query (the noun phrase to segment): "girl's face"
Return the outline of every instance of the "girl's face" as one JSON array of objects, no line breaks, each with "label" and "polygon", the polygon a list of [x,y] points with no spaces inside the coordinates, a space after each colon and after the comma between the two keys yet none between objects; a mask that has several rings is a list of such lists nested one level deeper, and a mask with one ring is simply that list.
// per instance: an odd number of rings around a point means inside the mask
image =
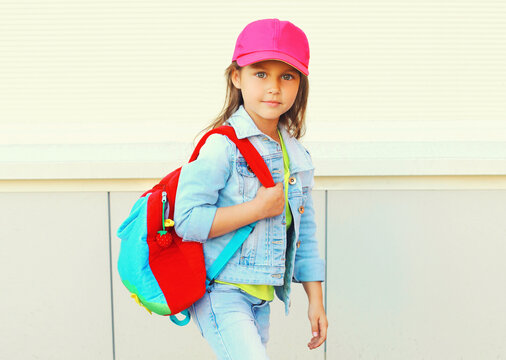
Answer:
[{"label": "girl's face", "polygon": [[290,109],[294,102],[297,94],[300,81],[300,76],[297,70],[291,66],[283,62],[275,60],[266,60],[243,67],[239,71],[235,70],[232,74],[232,81],[235,87],[241,90],[245,108],[256,123],[263,123],[267,121],[274,121],[278,122],[281,115]]}]

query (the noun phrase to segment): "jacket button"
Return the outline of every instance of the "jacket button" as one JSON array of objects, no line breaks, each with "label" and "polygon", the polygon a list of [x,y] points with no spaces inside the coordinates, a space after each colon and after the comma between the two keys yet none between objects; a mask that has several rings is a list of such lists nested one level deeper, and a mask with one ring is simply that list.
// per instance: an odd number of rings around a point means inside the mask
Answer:
[{"label": "jacket button", "polygon": [[289,183],[290,185],[294,185],[296,182],[295,176],[294,178],[293,176],[289,178]]},{"label": "jacket button", "polygon": [[298,209],[299,213],[302,214],[303,214],[305,209],[304,210],[304,206],[300,206]]},{"label": "jacket button", "polygon": [[300,241],[297,241],[296,246],[298,248],[300,248]]}]

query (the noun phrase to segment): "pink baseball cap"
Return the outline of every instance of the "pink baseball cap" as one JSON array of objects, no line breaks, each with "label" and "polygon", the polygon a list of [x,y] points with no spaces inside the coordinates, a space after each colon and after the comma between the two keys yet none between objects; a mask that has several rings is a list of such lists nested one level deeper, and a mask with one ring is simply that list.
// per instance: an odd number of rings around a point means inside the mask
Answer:
[{"label": "pink baseball cap", "polygon": [[243,67],[259,61],[268,60],[280,60],[294,67],[306,75],[309,75],[308,67],[310,54],[308,41],[304,32],[289,21],[281,21],[278,19],[264,19],[255,21],[247,25],[238,36],[236,43],[232,61],[236,61],[239,66]]}]

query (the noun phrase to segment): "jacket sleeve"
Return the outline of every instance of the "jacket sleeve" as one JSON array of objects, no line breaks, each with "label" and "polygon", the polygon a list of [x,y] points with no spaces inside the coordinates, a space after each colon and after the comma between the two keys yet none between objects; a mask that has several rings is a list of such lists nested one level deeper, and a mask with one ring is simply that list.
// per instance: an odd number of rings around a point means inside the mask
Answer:
[{"label": "jacket sleeve", "polygon": [[174,213],[175,231],[184,240],[196,241],[202,243],[207,240],[217,209],[216,205],[220,190],[224,188],[231,172],[230,157],[232,145],[226,136],[218,134],[210,135],[202,147],[198,158],[194,161],[184,165],[181,170],[175,202]]},{"label": "jacket sleeve", "polygon": [[314,206],[311,191],[312,193],[312,186],[308,188],[307,197],[304,207],[304,212],[301,216],[299,230],[299,235],[300,247],[296,249],[293,281],[296,282],[319,281],[325,281],[325,264],[323,259],[319,256],[318,243],[316,236],[316,227]]}]

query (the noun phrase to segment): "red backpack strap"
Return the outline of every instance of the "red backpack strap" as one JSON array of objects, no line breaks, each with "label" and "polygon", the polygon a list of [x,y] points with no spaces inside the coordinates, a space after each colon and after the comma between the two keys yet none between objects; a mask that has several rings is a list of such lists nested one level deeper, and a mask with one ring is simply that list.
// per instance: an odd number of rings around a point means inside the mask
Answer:
[{"label": "red backpack strap", "polygon": [[258,178],[261,183],[264,187],[273,187],[275,184],[271,174],[263,159],[255,148],[247,138],[242,139],[238,139],[234,129],[232,126],[223,125],[208,132],[202,137],[194,150],[189,162],[194,161],[198,156],[201,148],[209,136],[213,134],[219,134],[227,136],[230,140],[234,142],[250,167]]}]

